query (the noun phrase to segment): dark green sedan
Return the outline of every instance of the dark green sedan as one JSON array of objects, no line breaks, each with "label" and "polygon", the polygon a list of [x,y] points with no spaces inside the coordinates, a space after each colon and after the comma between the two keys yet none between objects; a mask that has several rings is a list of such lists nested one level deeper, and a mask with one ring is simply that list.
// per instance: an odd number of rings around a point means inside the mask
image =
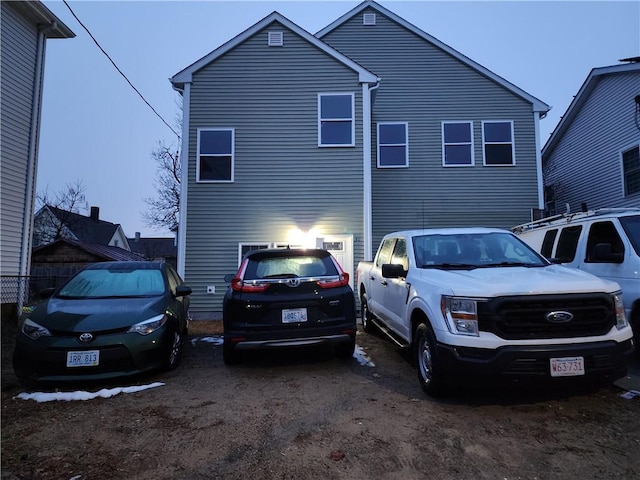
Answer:
[{"label": "dark green sedan", "polygon": [[24,381],[66,381],[106,379],[133,375],[162,368],[173,369],[179,365],[184,340],[188,331],[188,312],[190,288],[185,286],[177,272],[168,264],[156,262],[105,262],[90,265],[79,272],[57,291],[49,291],[49,298],[41,302],[23,319],[16,340],[13,362],[15,374]]}]

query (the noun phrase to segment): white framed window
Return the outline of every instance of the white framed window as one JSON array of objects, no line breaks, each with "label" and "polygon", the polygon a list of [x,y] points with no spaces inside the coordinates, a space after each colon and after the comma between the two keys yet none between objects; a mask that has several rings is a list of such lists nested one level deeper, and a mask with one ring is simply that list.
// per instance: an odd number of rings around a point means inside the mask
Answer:
[{"label": "white framed window", "polygon": [[473,121],[442,121],[442,162],[443,166],[453,166],[457,167],[462,166],[473,166],[475,163],[474,154],[473,131]]},{"label": "white framed window", "polygon": [[484,166],[510,166],[515,165],[515,151],[513,129],[513,121],[482,121],[482,128]]},{"label": "white framed window", "polygon": [[197,140],[198,144],[197,149],[197,182],[225,182],[229,183],[234,181],[234,154],[235,132],[234,128],[202,128],[198,130]]},{"label": "white framed window", "polygon": [[640,144],[638,144],[621,152],[622,166],[624,181],[624,197],[640,193]]},{"label": "white framed window", "polygon": [[334,147],[355,146],[355,124],[354,115],[355,109],[353,93],[320,93],[318,96],[318,146],[325,147]]},{"label": "white framed window", "polygon": [[403,168],[409,166],[408,141],[408,122],[381,122],[377,124],[377,164],[378,168]]},{"label": "white framed window", "polygon": [[270,243],[266,242],[254,242],[250,243],[238,243],[238,266],[240,265],[244,256],[249,252],[255,250],[259,250],[266,249],[270,248]]}]

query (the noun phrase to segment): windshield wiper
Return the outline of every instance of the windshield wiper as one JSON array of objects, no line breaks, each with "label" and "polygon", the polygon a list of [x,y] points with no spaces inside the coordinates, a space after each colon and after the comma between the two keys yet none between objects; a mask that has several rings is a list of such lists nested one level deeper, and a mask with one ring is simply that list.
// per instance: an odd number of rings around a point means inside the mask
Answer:
[{"label": "windshield wiper", "polygon": [[487,265],[483,265],[483,267],[525,267],[529,268],[531,267],[542,266],[540,265],[532,264],[528,263],[512,261],[502,261],[504,262],[485,264]]},{"label": "windshield wiper", "polygon": [[474,264],[460,263],[444,263],[440,264],[432,264],[422,265],[422,268],[448,269],[455,270],[453,269],[472,270],[478,268],[479,266]]}]

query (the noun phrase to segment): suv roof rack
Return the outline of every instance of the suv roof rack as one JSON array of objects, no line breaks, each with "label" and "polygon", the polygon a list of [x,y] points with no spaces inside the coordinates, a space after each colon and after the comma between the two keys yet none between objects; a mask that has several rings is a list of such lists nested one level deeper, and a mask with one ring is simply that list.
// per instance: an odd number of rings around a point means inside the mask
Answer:
[{"label": "suv roof rack", "polygon": [[621,207],[619,208],[604,208],[596,209],[584,212],[568,213],[564,213],[544,218],[523,224],[512,227],[511,231],[515,233],[519,233],[541,227],[562,223],[563,219],[568,224],[571,220],[617,213],[635,212],[640,213],[640,207]]}]

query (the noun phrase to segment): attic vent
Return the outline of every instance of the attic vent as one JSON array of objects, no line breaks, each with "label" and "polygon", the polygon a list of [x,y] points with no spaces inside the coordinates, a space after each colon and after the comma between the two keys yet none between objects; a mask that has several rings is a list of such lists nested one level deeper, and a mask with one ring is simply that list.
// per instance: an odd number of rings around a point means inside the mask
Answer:
[{"label": "attic vent", "polygon": [[281,31],[272,31],[268,32],[268,46],[283,46],[283,32]]},{"label": "attic vent", "polygon": [[370,26],[376,25],[376,14],[374,13],[365,13],[363,16],[363,25],[372,25]]}]

